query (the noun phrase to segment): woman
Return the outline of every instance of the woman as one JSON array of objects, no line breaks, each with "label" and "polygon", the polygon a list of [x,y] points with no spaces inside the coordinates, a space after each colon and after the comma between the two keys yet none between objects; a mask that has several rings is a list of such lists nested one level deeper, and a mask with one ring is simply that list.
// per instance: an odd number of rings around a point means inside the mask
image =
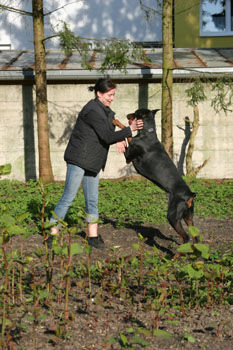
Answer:
[{"label": "woman", "polygon": [[[100,169],[104,170],[110,145],[116,143],[118,151],[125,152],[125,138],[132,136],[132,131],[142,129],[143,123],[141,120],[135,121],[128,127],[122,130],[116,131],[112,123],[115,114],[109,107],[114,99],[116,90],[116,85],[110,80],[106,78],[100,78],[94,86],[89,87],[89,90],[95,92],[95,99],[90,100],[83,108],[79,114],[71,135],[68,145],[65,152],[64,158],[67,163],[67,171],[64,192],[54,210],[56,214],[56,218],[52,217],[50,221],[55,223],[60,218],[64,219],[66,214],[74,199],[81,184],[84,192],[86,211],[86,217],[88,228],[88,244],[96,248],[104,248],[104,242],[102,238],[98,233],[98,195],[99,175]],[[54,226],[51,230],[50,242],[53,236],[58,234],[58,226]]]}]

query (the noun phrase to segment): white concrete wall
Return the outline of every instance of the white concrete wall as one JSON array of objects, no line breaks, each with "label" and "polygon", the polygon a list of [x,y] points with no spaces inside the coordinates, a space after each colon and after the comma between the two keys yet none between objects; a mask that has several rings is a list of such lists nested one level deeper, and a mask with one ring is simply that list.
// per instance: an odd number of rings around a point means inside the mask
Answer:
[{"label": "white concrete wall", "polygon": [[[63,26],[63,20],[67,23],[70,29],[77,35],[90,38],[104,38],[117,37],[123,39],[129,39],[133,41],[162,41],[161,24],[161,16],[157,15],[150,21],[146,21],[145,16],[139,5],[138,0],[79,0],[75,1],[71,0],[44,0],[44,13],[51,13],[51,15],[45,17],[45,33],[46,37],[51,36]],[[0,48],[23,49],[33,49],[33,34],[32,17],[5,10],[1,12],[0,31]],[[30,12],[32,11],[32,0],[2,0],[3,4]],[[57,39],[54,38],[46,41],[46,48],[57,48],[59,44]],[[144,0],[144,2],[151,7],[155,8],[157,2],[153,0]]]},{"label": "white concrete wall", "polygon": [[[0,164],[12,163],[12,173],[7,177],[13,179],[24,180],[38,173],[37,130],[36,116],[34,111],[35,91],[30,86],[12,85],[6,86],[0,85]],[[225,115],[224,113],[217,115],[210,105],[212,92],[209,92],[209,98],[207,102],[200,104],[200,126],[195,141],[195,148],[193,160],[195,166],[199,166],[205,159],[210,157],[209,163],[200,171],[198,176],[208,178],[233,178],[233,121],[232,114]],[[68,141],[70,132],[78,114],[82,107],[94,95],[86,89],[91,84],[70,84],[68,85],[48,85],[49,114],[51,154],[53,169],[56,180],[64,180],[66,167],[63,157],[64,151]],[[139,107],[147,107],[147,102],[150,109],[159,108],[161,104],[161,84],[152,83],[147,86],[140,86],[136,83],[123,83],[118,85],[115,100],[112,104],[112,108],[116,113],[116,117],[126,124],[126,114],[134,111]],[[173,104],[174,114],[174,157],[176,164],[178,163],[184,138],[184,119],[187,115],[192,121],[193,115],[193,109],[187,105],[184,93],[189,84],[174,84],[174,100]],[[115,145],[111,146],[105,172],[100,175],[105,178],[115,178],[131,174],[132,166],[126,164],[123,155],[116,152]],[[161,115],[159,111],[156,116],[157,131],[160,138]]]}]

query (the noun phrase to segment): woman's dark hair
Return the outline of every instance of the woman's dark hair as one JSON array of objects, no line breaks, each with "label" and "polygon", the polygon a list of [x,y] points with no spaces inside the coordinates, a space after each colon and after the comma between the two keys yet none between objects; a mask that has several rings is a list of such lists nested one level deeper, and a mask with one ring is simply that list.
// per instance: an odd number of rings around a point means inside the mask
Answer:
[{"label": "woman's dark hair", "polygon": [[117,87],[116,86],[109,78],[99,78],[94,86],[89,86],[88,89],[90,91],[95,91],[95,95],[97,95],[97,92],[105,93]]}]

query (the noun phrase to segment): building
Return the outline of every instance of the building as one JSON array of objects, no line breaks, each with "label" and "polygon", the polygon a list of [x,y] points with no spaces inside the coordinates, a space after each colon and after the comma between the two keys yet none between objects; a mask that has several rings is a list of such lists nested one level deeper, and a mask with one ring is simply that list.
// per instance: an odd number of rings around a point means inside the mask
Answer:
[{"label": "building", "polygon": [[[233,75],[232,22],[232,0],[218,0],[213,3],[207,0],[175,0],[174,15],[175,20],[174,31],[175,35],[174,64],[173,109],[174,160],[180,170],[184,169],[185,143],[186,139],[185,118],[192,120],[193,110],[187,103],[186,89],[191,87],[196,76],[213,82],[220,77],[226,76],[232,79]],[[24,43],[25,47],[20,44],[21,35],[15,36],[14,25],[11,21],[12,28],[11,43],[16,50],[0,50],[0,164],[12,163],[12,172],[8,178],[24,181],[38,176],[37,123],[35,109],[34,52],[26,46],[33,43],[27,38]],[[86,89],[101,75],[95,68],[102,59],[100,54],[94,55],[93,66],[95,70],[89,71],[82,68],[79,54],[75,52],[70,56],[65,56],[63,52],[54,48],[47,49],[47,69],[50,136],[52,166],[56,180],[64,180],[65,175],[64,152],[72,127],[81,108],[92,96]],[[227,114],[215,112],[210,103],[215,95],[210,84],[206,84],[207,100],[199,105],[200,115],[200,125],[195,141],[195,148],[193,157],[194,167],[199,166],[206,158],[210,159],[206,165],[197,176],[208,178],[233,178],[233,149],[232,138],[233,128],[232,107]],[[127,67],[127,74],[115,70],[107,72],[118,85],[117,93],[112,108],[123,124],[127,123],[125,115],[139,108],[159,108],[161,104],[162,48],[144,49],[154,63],[149,65],[144,62],[137,62]],[[101,19],[100,31],[93,25],[89,17],[82,16],[83,26],[78,27],[79,33],[91,27],[97,38],[103,32],[110,34],[119,33],[112,23],[112,19],[117,19],[118,23],[131,23],[132,35],[130,39],[139,41],[143,40],[137,6],[132,16],[132,0],[91,0],[87,2],[78,1],[82,13],[90,3],[95,6],[96,12]],[[124,157],[116,152],[112,145],[105,172],[100,175],[107,178],[115,178],[132,174],[133,166],[125,164]],[[160,36],[150,36],[149,32],[143,37],[150,41],[161,40]],[[156,113],[157,134],[160,135],[160,113]],[[126,38],[129,32],[122,26],[122,36]],[[48,1],[49,5],[55,5],[57,1]],[[67,18],[72,23],[72,13]],[[115,7],[120,2],[121,8]],[[122,15],[120,20],[116,14]],[[231,23],[228,21],[230,12]],[[133,18],[138,20],[134,24]],[[19,25],[19,33],[22,33]]]},{"label": "building", "polygon": [[174,13],[175,22],[174,31],[174,43],[175,47],[180,48],[233,48],[233,0],[218,0],[214,1],[210,0],[175,0]]},{"label": "building", "polygon": [[[8,178],[24,181],[38,176],[37,122],[35,110],[34,60],[33,51],[0,51],[0,164],[12,163],[12,172]],[[62,51],[56,50],[48,50],[47,56],[48,101],[49,107],[50,139],[51,157],[55,180],[64,180],[66,167],[63,158],[64,151],[72,128],[78,113],[82,107],[93,95],[87,89],[101,74],[96,70],[90,71],[82,69],[80,57],[76,51],[67,59]],[[193,112],[192,107],[188,106],[185,90],[193,85],[193,79],[204,75],[212,79],[225,75],[233,77],[233,49],[174,49],[174,62],[173,113],[174,159],[179,168],[184,168],[184,147],[186,139],[185,118],[193,119]],[[195,147],[193,159],[195,167],[203,163],[205,159],[210,158],[209,162],[197,176],[209,178],[233,178],[233,146],[232,142],[233,124],[232,111],[225,116],[224,112],[216,113],[211,106],[211,102],[214,96],[211,86],[207,85],[207,100],[199,105],[200,115],[200,125],[195,141]],[[128,67],[127,74],[117,71],[111,71],[107,72],[118,85],[116,97],[111,108],[116,112],[116,116],[123,124],[127,123],[125,115],[139,108],[161,108],[162,49],[157,48],[153,51],[147,48],[147,54],[153,59],[153,64],[147,67],[144,62],[136,62]],[[113,178],[130,175],[133,170],[132,165],[126,165],[123,155],[117,153],[114,144],[111,148],[105,172],[100,177]],[[160,121],[161,113],[156,113],[156,120],[158,135],[160,135]],[[101,56],[96,55],[94,64],[98,65]]]},{"label": "building", "polygon": [[[45,37],[51,37],[63,27],[64,20],[68,24],[69,28],[77,35],[89,38],[105,38],[116,37],[133,41],[146,42],[161,42],[161,15],[157,14],[154,21],[146,21],[144,12],[141,9],[138,0],[75,0],[44,0],[44,9]],[[25,15],[32,12],[32,0],[4,0],[4,4],[22,11],[23,12],[10,12],[6,10],[1,11],[0,32],[0,49],[10,49],[14,50],[33,49],[33,33],[32,16]],[[45,41],[47,49],[52,49],[59,48],[59,44],[57,39],[54,37]],[[151,6],[155,6],[155,2],[150,0],[144,0]]]}]

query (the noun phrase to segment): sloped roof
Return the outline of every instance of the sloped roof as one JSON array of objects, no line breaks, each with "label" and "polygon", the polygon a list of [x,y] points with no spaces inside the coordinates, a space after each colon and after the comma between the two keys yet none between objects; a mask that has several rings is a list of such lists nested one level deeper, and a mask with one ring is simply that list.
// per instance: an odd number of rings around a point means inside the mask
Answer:
[{"label": "sloped roof", "polygon": [[[187,78],[204,73],[212,77],[224,74],[229,74],[233,76],[233,48],[213,49],[180,49],[174,48],[174,77],[180,77]],[[47,69],[47,80],[87,80],[94,79],[102,74],[95,69],[99,67],[103,59],[103,55],[94,51],[90,51],[89,62],[94,69],[90,71],[82,68],[80,55],[76,50],[72,54],[67,56],[60,50],[48,50],[46,55]],[[0,81],[33,79],[34,75],[34,52],[31,50],[22,51],[18,50],[4,50],[0,52]],[[153,49],[145,49],[146,54],[152,59],[153,64],[147,64],[144,62],[135,62],[134,64],[128,65],[126,74],[117,70],[110,70],[105,73],[113,78],[122,79],[161,78],[162,74],[162,48],[155,48]]]}]

